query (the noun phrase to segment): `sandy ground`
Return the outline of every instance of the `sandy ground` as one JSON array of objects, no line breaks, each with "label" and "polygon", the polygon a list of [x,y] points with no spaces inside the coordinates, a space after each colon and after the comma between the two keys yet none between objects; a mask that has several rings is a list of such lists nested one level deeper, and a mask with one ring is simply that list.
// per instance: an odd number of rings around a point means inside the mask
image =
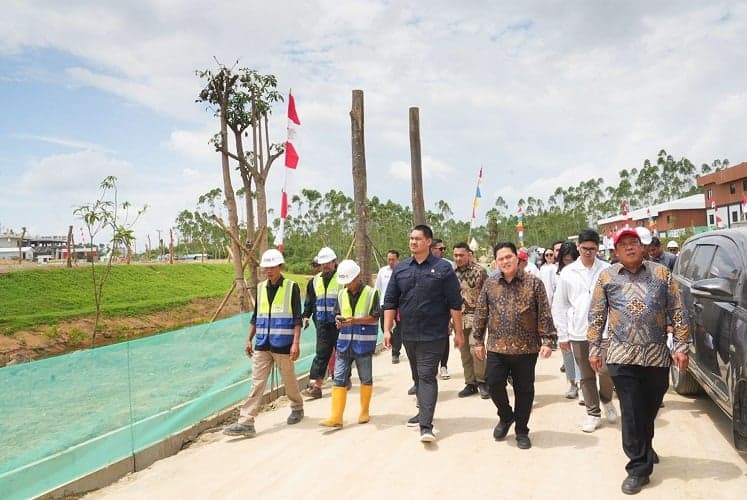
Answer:
[{"label": "sandy ground", "polygon": [[[374,391],[371,423],[357,425],[358,401],[357,378],[348,397],[344,429],[331,431],[317,425],[329,412],[329,391],[323,399],[305,403],[306,418],[297,426],[286,426],[287,406],[261,414],[255,423],[259,434],[253,439],[230,438],[219,432],[206,433],[191,447],[91,494],[85,498],[358,498],[362,499],[401,498],[551,498],[580,500],[599,496],[606,499],[627,497],[620,492],[626,460],[621,447],[620,424],[606,424],[591,435],[581,432],[578,425],[584,414],[582,406],[563,397],[567,385],[560,371],[560,351],[554,352],[551,359],[538,361],[535,405],[530,422],[533,449],[520,451],[515,445],[513,428],[505,442],[494,442],[491,431],[497,420],[492,402],[475,396],[459,400],[456,393],[464,387],[459,355],[454,349],[450,358],[451,379],[439,382],[439,400],[434,421],[438,441],[427,446],[419,442],[419,430],[405,427],[405,421],[416,413],[414,397],[405,395],[411,383],[407,361],[392,366],[388,352],[377,355],[374,361]],[[657,420],[655,447],[662,460],[638,498],[737,499],[747,496],[747,455],[740,455],[732,448],[730,421],[705,395],[694,399],[679,396],[670,390]]]}]

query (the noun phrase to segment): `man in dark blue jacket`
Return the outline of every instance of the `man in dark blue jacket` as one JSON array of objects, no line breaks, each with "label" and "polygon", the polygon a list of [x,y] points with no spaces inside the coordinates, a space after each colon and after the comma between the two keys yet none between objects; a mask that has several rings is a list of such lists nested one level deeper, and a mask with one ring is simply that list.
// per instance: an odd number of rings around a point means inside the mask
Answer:
[{"label": "man in dark blue jacket", "polygon": [[461,312],[462,298],[458,279],[451,265],[445,260],[433,256],[429,250],[434,236],[428,225],[416,225],[410,233],[409,244],[412,257],[403,260],[395,268],[386,291],[383,307],[385,311],[384,330],[384,344],[388,349],[391,344],[391,331],[398,308],[400,315],[399,326],[415,384],[420,413],[408,420],[408,426],[420,427],[420,441],[426,443],[435,441],[432,423],[438,390],[436,377],[440,359],[449,340],[449,319],[453,319],[455,335],[454,344],[458,349],[464,341]]}]

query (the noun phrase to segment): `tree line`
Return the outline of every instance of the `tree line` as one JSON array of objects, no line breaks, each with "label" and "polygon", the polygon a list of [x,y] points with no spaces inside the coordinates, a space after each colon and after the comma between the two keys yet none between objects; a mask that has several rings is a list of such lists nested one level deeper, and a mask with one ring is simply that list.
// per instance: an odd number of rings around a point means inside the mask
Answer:
[{"label": "tree line", "polygon": [[[697,169],[687,158],[676,159],[662,148],[654,162],[646,158],[641,168],[620,170],[618,184],[609,184],[601,177],[590,179],[569,187],[559,187],[546,199],[531,196],[519,199],[516,207],[509,207],[503,196],[498,196],[485,213],[486,223],[472,229],[471,234],[485,250],[500,239],[518,243],[516,227],[519,206],[523,212],[525,241],[542,245],[576,234],[582,228],[595,226],[597,220],[620,213],[623,201],[632,209],[658,204],[698,193],[697,177],[729,166],[728,160],[716,160]],[[293,197],[285,227],[285,256],[290,272],[308,272],[311,259],[322,246],[330,246],[341,256],[350,254],[354,237],[354,200],[345,193],[334,189],[324,193],[311,189],[304,189]],[[183,210],[176,219],[175,226],[186,251],[198,251],[217,256],[224,255],[227,238],[211,218],[222,195],[217,188],[200,197],[194,211]],[[408,237],[413,218],[411,207],[374,196],[369,201],[370,231],[375,258],[382,266],[389,248],[407,254]],[[456,220],[447,201],[439,200],[426,214],[426,219],[433,228],[436,237],[443,239],[448,245],[467,240],[470,233],[470,221]],[[279,218],[273,217],[269,235],[279,227]],[[275,214],[274,209],[268,209],[269,217]]]}]

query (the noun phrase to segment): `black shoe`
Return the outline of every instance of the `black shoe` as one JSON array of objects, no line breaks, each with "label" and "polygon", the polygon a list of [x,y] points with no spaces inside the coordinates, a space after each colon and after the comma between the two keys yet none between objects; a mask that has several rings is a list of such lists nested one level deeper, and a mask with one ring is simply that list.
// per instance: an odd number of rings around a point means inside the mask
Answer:
[{"label": "black shoe", "polygon": [[650,481],[648,476],[628,476],[623,482],[621,486],[621,491],[625,494],[631,495],[639,493],[641,491],[642,487],[649,483]]},{"label": "black shoe", "polygon": [[512,417],[505,422],[501,421],[496,425],[494,429],[493,436],[495,440],[501,440],[506,437],[509,430],[514,421],[514,417]]},{"label": "black shoe", "polygon": [[653,458],[653,462],[654,464],[658,464],[660,461],[658,454],[652,449]]},{"label": "black shoe", "polygon": [[400,362],[400,356],[398,355],[392,355],[392,364],[399,364]]},{"label": "black shoe", "polygon": [[410,395],[415,395],[417,391],[417,389],[415,385],[412,386],[412,387],[408,389],[407,394]]},{"label": "black shoe", "polygon": [[287,418],[287,424],[289,425],[293,425],[298,423],[303,419],[304,415],[304,411],[302,410],[292,410],[290,414]]},{"label": "black shoe", "polygon": [[458,397],[461,398],[468,397],[472,395],[477,394],[478,390],[477,386],[473,384],[467,384],[462,390],[458,392]]},{"label": "black shoe", "polygon": [[517,447],[520,449],[530,449],[532,445],[528,435],[526,434],[517,434],[516,437]]},{"label": "black shoe", "polygon": [[488,385],[486,383],[482,383],[478,385],[478,390],[481,398],[484,399],[488,399],[490,398],[489,389]]},{"label": "black shoe", "polygon": [[407,420],[406,426],[409,427],[419,427],[420,423],[419,422],[419,414],[416,414],[416,415]]},{"label": "black shoe", "polygon": [[565,373],[566,370],[564,365],[561,365],[560,368],[560,372]]}]

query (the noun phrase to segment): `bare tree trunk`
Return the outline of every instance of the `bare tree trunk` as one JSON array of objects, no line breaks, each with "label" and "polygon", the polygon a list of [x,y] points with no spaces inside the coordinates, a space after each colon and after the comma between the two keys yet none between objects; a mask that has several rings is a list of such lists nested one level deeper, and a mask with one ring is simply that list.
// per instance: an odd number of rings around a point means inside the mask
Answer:
[{"label": "bare tree trunk", "polygon": [[67,237],[67,261],[66,266],[71,269],[72,266],[72,253],[73,231],[73,226],[70,224]]},{"label": "bare tree trunk", "polygon": [[[253,197],[251,186],[252,175],[250,170],[244,161],[240,161],[239,170],[244,190],[244,196],[246,211],[246,222],[247,230],[246,245],[247,249],[251,245],[255,238],[255,227]],[[242,131],[234,130],[237,153],[238,158],[245,159],[245,153],[243,147],[243,142]],[[258,274],[256,265],[249,265],[249,273],[248,290],[254,290],[258,282]]]},{"label": "bare tree trunk", "polygon": [[249,306],[247,298],[247,289],[242,264],[241,251],[241,247],[238,242],[239,231],[238,230],[238,217],[234,190],[232,186],[228,149],[227,117],[228,95],[228,84],[226,81],[222,90],[223,96],[220,108],[221,136],[221,153],[222,169],[224,185],[224,194],[228,211],[229,227],[236,237],[231,239],[231,246],[234,259],[233,262],[236,286],[238,293],[239,306],[241,312],[245,312],[249,311]]},{"label": "bare tree trunk", "polygon": [[352,149],[352,169],[354,189],[354,199],[356,215],[355,245],[356,251],[356,259],[361,268],[361,274],[364,284],[369,284],[371,276],[370,265],[370,241],[368,233],[369,222],[367,192],[367,179],[365,149],[364,118],[364,95],[362,90],[353,90],[352,94],[351,125]]},{"label": "bare tree trunk", "polygon": [[423,192],[421,155],[421,146],[419,124],[419,108],[412,106],[409,110],[409,129],[411,156],[412,201],[413,215],[413,225],[426,224],[425,213],[425,208]]}]

